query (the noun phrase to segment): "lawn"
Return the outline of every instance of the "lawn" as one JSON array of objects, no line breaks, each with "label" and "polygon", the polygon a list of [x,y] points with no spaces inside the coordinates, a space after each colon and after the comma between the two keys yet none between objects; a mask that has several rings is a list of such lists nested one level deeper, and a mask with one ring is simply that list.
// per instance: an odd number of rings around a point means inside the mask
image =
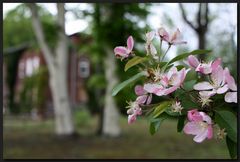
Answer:
[{"label": "lawn", "polygon": [[97,122],[97,118],[95,117],[81,125],[77,127],[80,136],[78,138],[68,139],[62,139],[56,138],[53,131],[54,129],[53,121],[49,120],[41,122],[34,121],[27,119],[20,119],[17,117],[4,117],[3,146],[3,151],[4,159],[17,159],[21,158],[30,159],[40,159],[44,158],[53,159],[51,158],[64,159],[100,158],[115,159],[131,159],[135,158],[148,159],[152,158],[157,159],[228,159],[229,157],[227,148],[224,140],[220,141],[215,139],[211,140],[207,140],[200,144],[194,143],[191,136],[176,132],[176,122],[171,120],[164,121],[159,131],[155,135],[151,136],[148,131],[148,124],[146,119],[140,119],[135,123],[131,125],[127,125],[127,118],[122,117],[120,121],[122,130],[121,136],[117,138],[100,137],[95,135],[95,133]]}]

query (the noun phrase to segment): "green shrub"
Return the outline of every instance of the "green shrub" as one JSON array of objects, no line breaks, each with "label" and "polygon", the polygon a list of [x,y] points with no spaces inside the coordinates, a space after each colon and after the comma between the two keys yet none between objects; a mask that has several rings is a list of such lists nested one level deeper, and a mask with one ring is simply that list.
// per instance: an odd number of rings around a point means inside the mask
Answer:
[{"label": "green shrub", "polygon": [[77,127],[86,126],[89,124],[91,116],[88,110],[82,109],[80,110],[78,110],[74,112],[74,120]]}]

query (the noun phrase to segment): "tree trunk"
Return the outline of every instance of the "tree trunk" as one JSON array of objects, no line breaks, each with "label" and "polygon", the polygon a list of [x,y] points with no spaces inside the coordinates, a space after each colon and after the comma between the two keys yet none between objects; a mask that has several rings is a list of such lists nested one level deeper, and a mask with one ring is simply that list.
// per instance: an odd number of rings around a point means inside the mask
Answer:
[{"label": "tree trunk", "polygon": [[54,110],[55,118],[55,130],[57,135],[62,135],[66,136],[74,134],[74,128],[69,100],[68,96],[67,85],[67,74],[68,52],[68,44],[67,37],[65,34],[65,11],[63,3],[57,3],[57,8],[58,12],[57,15],[58,35],[58,40],[56,45],[55,50],[51,50],[47,43],[46,44],[45,35],[43,32],[42,24],[39,17],[36,4],[32,3],[27,3],[31,11],[32,15],[32,21],[33,27],[37,40],[45,58],[50,75],[50,88],[52,93],[53,99]]},{"label": "tree trunk", "polygon": [[71,110],[66,86],[62,86],[65,85],[67,85],[66,80],[62,75],[62,73],[59,69],[55,69],[54,75],[51,76],[50,83],[51,90],[53,95],[54,107],[55,126],[55,130],[58,135],[70,135],[74,134],[74,126],[73,124]]},{"label": "tree trunk", "polygon": [[114,55],[111,50],[107,49],[107,54],[106,58],[104,62],[105,68],[105,75],[107,83],[107,86],[105,98],[104,116],[103,125],[103,135],[108,136],[115,137],[120,135],[119,118],[120,115],[115,103],[114,99],[111,95],[111,92],[113,88],[117,83],[117,78],[115,74],[116,68],[116,63]]},{"label": "tree trunk", "polygon": [[[185,12],[183,5],[183,4],[180,3],[179,5],[182,15],[183,18],[186,23],[195,31],[198,36],[198,48],[201,49],[205,49],[206,40],[205,39],[208,28],[209,23],[208,12],[209,14],[208,6],[209,8],[208,3],[203,3],[205,4],[200,3],[199,6],[198,11],[196,17],[197,26],[193,25],[193,23],[188,20],[187,15]],[[206,55],[198,55],[199,59],[201,60],[205,60]]]},{"label": "tree trunk", "polygon": [[[198,35],[198,49],[205,49],[205,41],[206,43],[205,38],[206,33],[203,29],[199,29],[201,30],[197,33]],[[207,55],[199,55],[199,59],[201,60],[205,60],[205,56]]]}]

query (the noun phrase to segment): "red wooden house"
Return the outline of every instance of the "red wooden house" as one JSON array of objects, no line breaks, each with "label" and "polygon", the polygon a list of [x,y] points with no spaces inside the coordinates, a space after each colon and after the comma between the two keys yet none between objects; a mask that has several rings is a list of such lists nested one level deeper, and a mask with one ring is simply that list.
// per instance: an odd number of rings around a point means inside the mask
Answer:
[{"label": "red wooden house", "polygon": [[[77,106],[81,104],[85,104],[88,100],[88,97],[86,89],[86,81],[90,74],[90,64],[89,59],[87,54],[79,52],[73,48],[69,49],[68,68],[68,79],[67,77],[68,85],[68,90],[70,102],[72,107]],[[21,54],[20,58],[18,62],[17,71],[16,81],[14,89],[15,89],[15,101],[16,103],[20,102],[20,93],[23,89],[23,82],[25,77],[29,77],[33,75],[36,70],[40,68],[40,66],[46,66],[46,62],[42,52],[38,50],[33,50],[26,48]],[[49,86],[49,81],[44,92],[46,99],[44,102],[44,106],[48,112],[47,115],[52,115],[53,104],[50,87]],[[74,34],[69,36],[73,46],[72,47],[91,42],[91,38],[83,38],[78,34]],[[48,76],[45,77],[49,80]]]}]

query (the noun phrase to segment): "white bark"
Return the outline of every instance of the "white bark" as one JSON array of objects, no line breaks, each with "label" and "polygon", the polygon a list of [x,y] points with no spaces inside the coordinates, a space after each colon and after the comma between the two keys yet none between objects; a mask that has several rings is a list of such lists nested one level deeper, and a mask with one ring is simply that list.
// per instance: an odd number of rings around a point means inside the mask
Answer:
[{"label": "white bark", "polygon": [[[45,41],[45,37],[43,31],[42,25],[38,16],[36,4],[32,3],[27,3],[30,9],[32,14],[32,19],[33,27],[37,40],[44,55],[45,61],[46,59],[48,69],[50,73],[50,86],[53,98],[54,109],[55,117],[55,130],[58,135],[70,135],[74,133],[74,128],[69,100],[68,96],[67,85],[67,79],[68,47],[68,43],[67,38],[65,34],[65,11],[63,3],[58,3],[57,6],[58,11],[57,18],[57,23],[59,27],[58,34],[58,41],[55,50],[52,51]],[[52,52],[55,51],[55,53]]]},{"label": "white bark", "polygon": [[116,106],[114,99],[111,95],[111,92],[113,88],[117,83],[117,78],[115,74],[116,68],[116,62],[113,52],[112,54],[112,50],[107,49],[107,56],[104,63],[105,67],[105,77],[107,81],[107,86],[105,98],[104,116],[103,123],[103,135],[111,136],[113,137],[118,136],[120,135],[119,116],[119,112]]}]

